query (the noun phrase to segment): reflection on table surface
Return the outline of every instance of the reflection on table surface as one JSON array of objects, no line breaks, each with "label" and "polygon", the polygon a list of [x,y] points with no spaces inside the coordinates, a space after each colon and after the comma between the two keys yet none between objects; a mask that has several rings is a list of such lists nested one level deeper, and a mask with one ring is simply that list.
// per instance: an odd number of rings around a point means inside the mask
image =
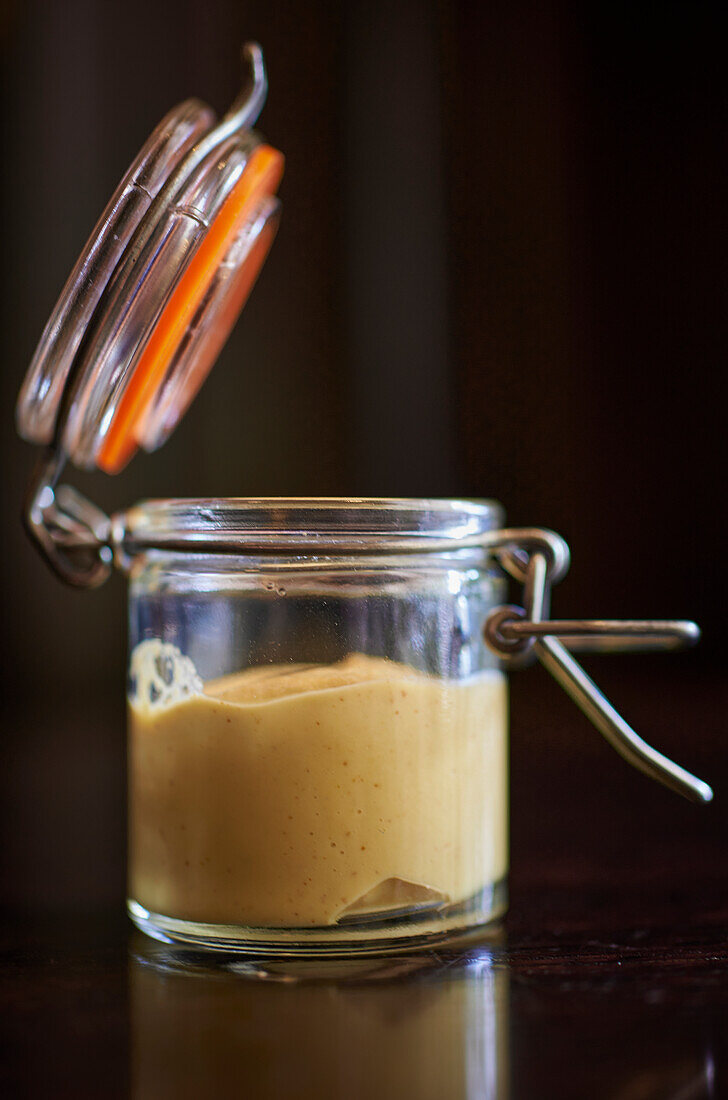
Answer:
[{"label": "reflection on table surface", "polygon": [[257,1098],[292,1096],[300,1099],[417,1097],[423,1100],[505,1100],[509,1097],[508,1010],[508,972],[488,947],[447,959],[431,955],[350,964],[330,962],[323,968],[303,964],[260,971],[232,956],[218,958],[212,966],[206,955],[137,939],[131,948],[130,979],[132,1094],[135,1100],[175,1097],[244,1095]]},{"label": "reflection on table surface", "polygon": [[459,954],[438,953],[353,963],[255,965],[234,955],[217,956],[156,943],[136,934],[130,949],[131,1093],[135,1100],[200,1096],[344,1100],[406,1098],[417,1100],[534,1100],[543,1097],[582,1097],[586,1100],[684,1100],[715,1096],[712,1038],[700,1013],[688,1004],[684,1013],[652,982],[616,981],[610,964],[604,980],[575,981],[573,975],[552,975],[509,951],[502,940]]},{"label": "reflection on table surface", "polygon": [[[728,1051],[728,957],[723,910],[715,904],[716,922],[693,925],[689,933],[634,924],[620,933],[596,936],[562,925],[538,934],[509,929],[501,941],[455,953],[439,952],[348,966],[328,962],[322,970],[300,964],[294,973],[280,965],[257,970],[236,956],[217,957],[158,944],[132,932],[119,915],[78,916],[45,924],[0,922],[0,1096],[105,1100],[249,1097],[253,1100],[389,1100],[452,1100],[687,1100],[728,1095],[724,1082]],[[548,897],[542,893],[541,918],[546,921]]]}]

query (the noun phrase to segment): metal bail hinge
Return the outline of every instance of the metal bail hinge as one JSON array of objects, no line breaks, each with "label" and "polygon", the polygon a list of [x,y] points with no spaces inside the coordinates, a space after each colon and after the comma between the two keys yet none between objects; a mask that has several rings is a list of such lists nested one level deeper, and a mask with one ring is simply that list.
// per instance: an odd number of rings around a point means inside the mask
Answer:
[{"label": "metal bail hinge", "polygon": [[50,447],[36,467],[28,489],[23,513],[24,523],[30,535],[53,570],[64,581],[76,587],[95,587],[104,582],[111,573],[113,560],[111,541],[111,521],[105,513],[68,485],[56,485],[66,457]]},{"label": "metal bail hinge", "polygon": [[542,551],[510,546],[499,555],[504,566],[512,576],[524,585],[524,607],[508,605],[494,609],[486,621],[484,630],[486,643],[512,667],[520,667],[534,655],[607,740],[627,761],[647,775],[692,801],[709,802],[713,796],[711,787],[647,744],[619,714],[573,656],[570,650],[599,651],[673,649],[693,644],[699,639],[700,631],[695,623],[683,621],[652,621],[562,620],[549,619],[550,576],[548,559]]}]

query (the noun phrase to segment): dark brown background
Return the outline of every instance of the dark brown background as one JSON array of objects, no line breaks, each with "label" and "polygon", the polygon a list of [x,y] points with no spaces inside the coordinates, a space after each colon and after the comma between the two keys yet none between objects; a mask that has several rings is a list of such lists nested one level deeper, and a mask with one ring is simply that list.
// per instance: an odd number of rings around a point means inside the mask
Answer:
[{"label": "dark brown background", "polygon": [[723,680],[725,411],[721,390],[726,345],[725,50],[716,3],[436,3],[429,0],[129,2],[19,0],[2,4],[3,97],[2,494],[2,690],[0,897],[7,905],[35,910],[120,905],[123,894],[125,589],[121,579],[86,595],[65,590],[46,571],[22,535],[17,515],[32,452],[13,435],[12,408],[25,366],[56,295],[91,226],[136,149],[171,104],[194,93],[222,110],[238,88],[238,43],[255,36],[266,50],[271,90],[260,128],[287,156],[282,230],[253,298],[199,400],[163,453],[138,458],[118,479],[78,475],[76,484],[109,510],[149,495],[496,495],[513,523],[551,525],[570,540],[575,564],[555,602],[560,615],[695,617],[705,628],[704,644],[688,656],[606,658],[594,666],[616,702],[654,716],[643,733],[718,785],[718,804],[698,811],[630,773],[585,724],[566,734],[569,705],[536,669],[514,681],[514,876],[537,876],[548,853],[561,887],[609,878],[609,869],[629,863],[637,876],[668,869],[677,848],[706,866],[725,838],[725,709]]}]

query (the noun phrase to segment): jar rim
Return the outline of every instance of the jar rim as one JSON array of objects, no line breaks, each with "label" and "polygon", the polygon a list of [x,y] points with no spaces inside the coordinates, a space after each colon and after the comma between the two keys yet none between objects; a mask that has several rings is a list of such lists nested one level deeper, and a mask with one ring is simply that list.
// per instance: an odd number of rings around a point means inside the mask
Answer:
[{"label": "jar rim", "polygon": [[297,552],[309,554],[423,552],[477,545],[482,536],[502,527],[504,514],[500,503],[487,499],[337,497],[260,497],[256,498],[181,498],[143,501],[114,518],[115,543],[129,556],[151,549],[196,553],[241,552]]}]

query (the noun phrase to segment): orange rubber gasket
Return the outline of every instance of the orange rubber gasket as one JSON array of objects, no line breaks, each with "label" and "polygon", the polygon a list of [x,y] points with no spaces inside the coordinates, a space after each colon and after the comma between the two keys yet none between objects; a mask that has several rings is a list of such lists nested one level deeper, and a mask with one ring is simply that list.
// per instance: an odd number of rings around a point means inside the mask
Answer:
[{"label": "orange rubber gasket", "polygon": [[[283,172],[284,159],[282,154],[270,146],[262,145],[255,149],[239,180],[232,190],[190,261],[156,323],[123,394],[96,458],[96,465],[106,473],[117,473],[125,466],[138,448],[136,430],[163,380],[170,362],[234,237],[262,198],[275,193]],[[253,285],[258,270],[251,272],[249,287]],[[266,256],[264,251],[256,257],[260,266]]]},{"label": "orange rubber gasket", "polygon": [[177,393],[176,404],[177,422],[184,415],[200,388],[236,322],[255,283],[275,236],[275,228],[269,221],[264,224],[250,248],[243,262],[234,276],[234,283],[228,293],[224,308],[217,317],[217,326],[225,333],[222,339],[215,338],[217,345],[211,357],[206,352],[206,359],[187,374],[183,388]]}]

